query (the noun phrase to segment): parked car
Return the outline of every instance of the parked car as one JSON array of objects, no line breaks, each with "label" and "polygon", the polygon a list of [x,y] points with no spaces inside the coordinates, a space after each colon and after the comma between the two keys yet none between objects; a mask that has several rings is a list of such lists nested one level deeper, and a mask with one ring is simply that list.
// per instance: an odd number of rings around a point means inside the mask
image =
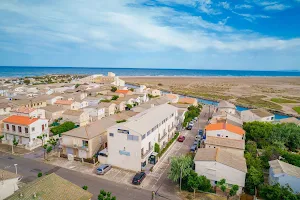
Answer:
[{"label": "parked car", "polygon": [[193,144],[193,145],[197,145],[198,146],[199,145],[199,141],[197,140],[195,140]]},{"label": "parked car", "polygon": [[180,135],[177,140],[179,142],[183,142],[185,140],[185,136],[181,135]]},{"label": "parked car", "polygon": [[146,173],[144,172],[139,172],[138,174],[137,172],[132,181],[132,184],[136,185],[140,185],[142,181],[143,181],[146,176]]},{"label": "parked car", "polygon": [[197,135],[195,137],[196,142],[197,141],[201,141],[202,137],[203,136]]},{"label": "parked car", "polygon": [[201,128],[198,132],[198,135],[203,135],[203,130]]},{"label": "parked car", "polygon": [[192,120],[190,123],[189,121],[189,126],[194,126],[194,122]]},{"label": "parked car", "polygon": [[96,173],[99,175],[103,175],[111,169],[111,165],[105,164],[100,165],[96,170]]},{"label": "parked car", "polygon": [[194,121],[197,121],[199,119],[196,117],[195,116]]},{"label": "parked car", "polygon": [[197,149],[198,149],[197,145],[192,145],[190,149],[190,152],[195,153],[196,153]]},{"label": "parked car", "polygon": [[188,130],[192,130],[192,127],[194,126],[188,125],[186,129]]}]

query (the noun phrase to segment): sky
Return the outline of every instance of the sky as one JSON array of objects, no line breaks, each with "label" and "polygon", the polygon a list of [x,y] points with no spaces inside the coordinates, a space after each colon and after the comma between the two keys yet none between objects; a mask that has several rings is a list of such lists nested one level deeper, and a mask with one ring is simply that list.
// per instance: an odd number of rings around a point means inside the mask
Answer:
[{"label": "sky", "polygon": [[53,66],[98,67],[155,68],[208,69],[268,70],[300,70],[300,0],[244,0],[226,1],[204,0],[53,0],[49,1],[35,0],[0,0],[0,66]]}]

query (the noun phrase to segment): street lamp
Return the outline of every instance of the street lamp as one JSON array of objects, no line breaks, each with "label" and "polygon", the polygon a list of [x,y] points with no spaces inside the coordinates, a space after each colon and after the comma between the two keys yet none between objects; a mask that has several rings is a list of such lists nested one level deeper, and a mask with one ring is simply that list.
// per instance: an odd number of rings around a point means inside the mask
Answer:
[{"label": "street lamp", "polygon": [[17,175],[17,165],[19,164],[14,164],[16,172]]}]

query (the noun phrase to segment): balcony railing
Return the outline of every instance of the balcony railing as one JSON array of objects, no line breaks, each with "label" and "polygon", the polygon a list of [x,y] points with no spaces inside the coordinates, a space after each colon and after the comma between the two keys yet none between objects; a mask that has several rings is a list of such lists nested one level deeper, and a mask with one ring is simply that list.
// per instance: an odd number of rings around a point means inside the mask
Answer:
[{"label": "balcony railing", "polygon": [[151,148],[147,150],[147,151],[143,153],[141,151],[141,156],[143,160],[147,155],[148,155],[153,152],[153,146],[151,146]]},{"label": "balcony railing", "polygon": [[11,134],[13,135],[25,137],[29,137],[31,135],[29,133],[19,132],[17,130],[15,131],[4,129],[2,129],[2,133]]},{"label": "balcony railing", "polygon": [[168,132],[172,132],[176,127],[177,126],[174,126],[170,128],[169,127]]},{"label": "balcony railing", "polygon": [[167,136],[167,132],[164,132],[164,135],[159,137],[158,141],[160,142],[161,141]]}]

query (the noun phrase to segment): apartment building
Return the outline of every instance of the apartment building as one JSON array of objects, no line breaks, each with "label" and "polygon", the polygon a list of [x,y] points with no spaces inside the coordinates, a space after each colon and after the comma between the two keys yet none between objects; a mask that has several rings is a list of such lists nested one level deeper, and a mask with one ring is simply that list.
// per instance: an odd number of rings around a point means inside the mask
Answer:
[{"label": "apartment building", "polygon": [[108,154],[107,163],[108,163],[114,166],[134,171],[141,171],[149,162],[149,157],[153,155],[155,142],[160,145],[161,150],[174,135],[178,121],[178,112],[176,107],[168,104],[165,104],[153,107],[138,114],[128,119],[127,122],[117,124],[111,127],[107,130],[108,134]]},{"label": "apartment building", "polygon": [[18,146],[20,146],[30,150],[42,145],[42,144],[41,140],[37,138],[39,136],[44,134],[46,135],[45,140],[48,140],[49,137],[48,120],[45,119],[33,118],[26,116],[19,116],[13,115],[3,120],[3,124],[4,126],[2,132],[4,136],[4,138],[3,143],[12,144],[14,137],[18,142]]}]

